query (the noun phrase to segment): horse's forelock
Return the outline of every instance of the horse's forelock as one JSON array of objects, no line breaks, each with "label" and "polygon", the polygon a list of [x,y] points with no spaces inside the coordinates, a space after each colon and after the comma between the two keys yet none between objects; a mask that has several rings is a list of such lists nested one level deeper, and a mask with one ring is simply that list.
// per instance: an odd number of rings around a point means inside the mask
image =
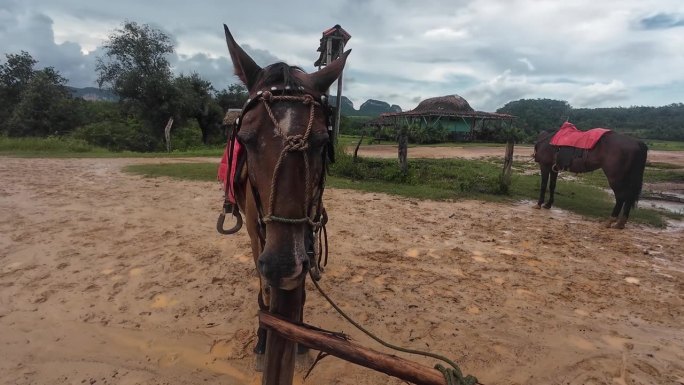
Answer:
[{"label": "horse's forelock", "polygon": [[258,83],[260,87],[269,87],[273,86],[284,87],[289,87],[297,92],[302,85],[301,82],[297,75],[297,73],[305,74],[305,71],[299,67],[295,66],[291,66],[283,62],[278,62],[266,67],[262,72],[260,81]]}]

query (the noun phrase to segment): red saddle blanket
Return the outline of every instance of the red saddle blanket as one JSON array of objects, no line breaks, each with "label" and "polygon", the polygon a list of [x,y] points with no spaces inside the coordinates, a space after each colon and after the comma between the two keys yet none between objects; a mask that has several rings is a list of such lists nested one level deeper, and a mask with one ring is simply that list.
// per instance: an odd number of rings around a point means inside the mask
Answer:
[{"label": "red saddle blanket", "polygon": [[572,123],[566,122],[561,127],[557,133],[553,137],[550,142],[551,145],[558,146],[566,146],[584,149],[592,149],[601,137],[612,130],[608,129],[602,128],[596,128],[586,131],[579,131]]},{"label": "red saddle blanket", "polygon": [[223,189],[227,192],[229,201],[234,204],[236,203],[234,193],[234,183],[236,175],[235,174],[237,169],[238,163],[242,149],[242,147],[236,139],[233,143],[233,152],[231,170],[229,180],[227,174],[229,151],[229,145],[227,145],[223,155],[218,170],[217,179],[222,182]]}]

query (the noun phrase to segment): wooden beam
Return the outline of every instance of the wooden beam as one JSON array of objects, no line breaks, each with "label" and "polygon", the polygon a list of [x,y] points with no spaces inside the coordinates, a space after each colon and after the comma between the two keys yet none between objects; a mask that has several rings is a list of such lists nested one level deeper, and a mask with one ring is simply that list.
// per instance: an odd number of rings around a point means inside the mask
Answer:
[{"label": "wooden beam", "polygon": [[447,385],[444,377],[438,370],[392,355],[382,353],[318,331],[313,330],[304,326],[296,325],[279,316],[270,313],[260,312],[259,317],[260,324],[275,333],[269,333],[269,338],[276,333],[287,339],[307,346],[313,349],[321,351],[358,365],[363,366],[418,385]]}]

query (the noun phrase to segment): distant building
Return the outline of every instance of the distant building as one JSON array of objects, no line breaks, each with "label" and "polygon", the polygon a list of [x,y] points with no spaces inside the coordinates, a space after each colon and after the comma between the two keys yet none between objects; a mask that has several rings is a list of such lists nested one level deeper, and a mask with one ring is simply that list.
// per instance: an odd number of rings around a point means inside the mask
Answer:
[{"label": "distant building", "polygon": [[437,128],[446,129],[450,140],[475,140],[479,131],[499,129],[510,126],[516,117],[512,115],[475,111],[464,98],[456,94],[426,99],[419,103],[415,109],[406,112],[386,113],[377,118],[370,121],[364,125],[369,126],[384,127],[391,126],[395,127],[410,126],[424,128]]}]

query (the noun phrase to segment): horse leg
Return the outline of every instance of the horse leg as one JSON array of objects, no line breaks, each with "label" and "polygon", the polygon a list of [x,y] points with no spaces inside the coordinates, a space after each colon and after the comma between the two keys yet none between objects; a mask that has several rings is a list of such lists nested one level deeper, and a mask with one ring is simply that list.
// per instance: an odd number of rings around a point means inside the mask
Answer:
[{"label": "horse leg", "polygon": [[[306,290],[305,287],[302,291],[302,306],[300,310],[300,322],[303,322],[304,305],[306,300]],[[308,353],[309,349],[310,348],[306,346],[298,343],[297,348],[297,354],[304,354]],[[305,283],[305,282],[301,283],[304,287]]]},{"label": "horse leg", "polygon": [[550,173],[549,190],[549,199],[547,203],[543,206],[546,209],[550,209],[552,206],[554,202],[554,196],[558,174],[559,173],[552,170]]},{"label": "horse leg", "polygon": [[619,196],[616,193],[616,203],[613,209],[610,217],[607,221],[605,227],[609,229],[612,225],[612,224],[618,221],[618,217],[620,213],[622,210],[625,200],[617,197]]},{"label": "horse leg", "polygon": [[[261,355],[265,353],[266,349],[267,334],[267,330],[259,325],[257,332],[257,342],[253,350],[255,354]],[[264,311],[268,311],[269,309],[268,303],[270,303],[270,297],[269,288],[264,288],[262,284],[261,277],[260,280],[260,290],[258,296],[258,302],[260,310]]]},{"label": "horse leg", "polygon": [[624,204],[622,210],[622,215],[620,215],[615,226],[616,229],[624,229],[626,223],[629,217],[630,211],[634,204],[634,200],[631,196],[624,201]]},{"label": "horse leg", "polygon": [[546,189],[549,177],[551,167],[547,165],[541,165],[540,169],[541,171],[541,179],[540,194],[538,202],[535,208],[540,209],[545,199]]}]

